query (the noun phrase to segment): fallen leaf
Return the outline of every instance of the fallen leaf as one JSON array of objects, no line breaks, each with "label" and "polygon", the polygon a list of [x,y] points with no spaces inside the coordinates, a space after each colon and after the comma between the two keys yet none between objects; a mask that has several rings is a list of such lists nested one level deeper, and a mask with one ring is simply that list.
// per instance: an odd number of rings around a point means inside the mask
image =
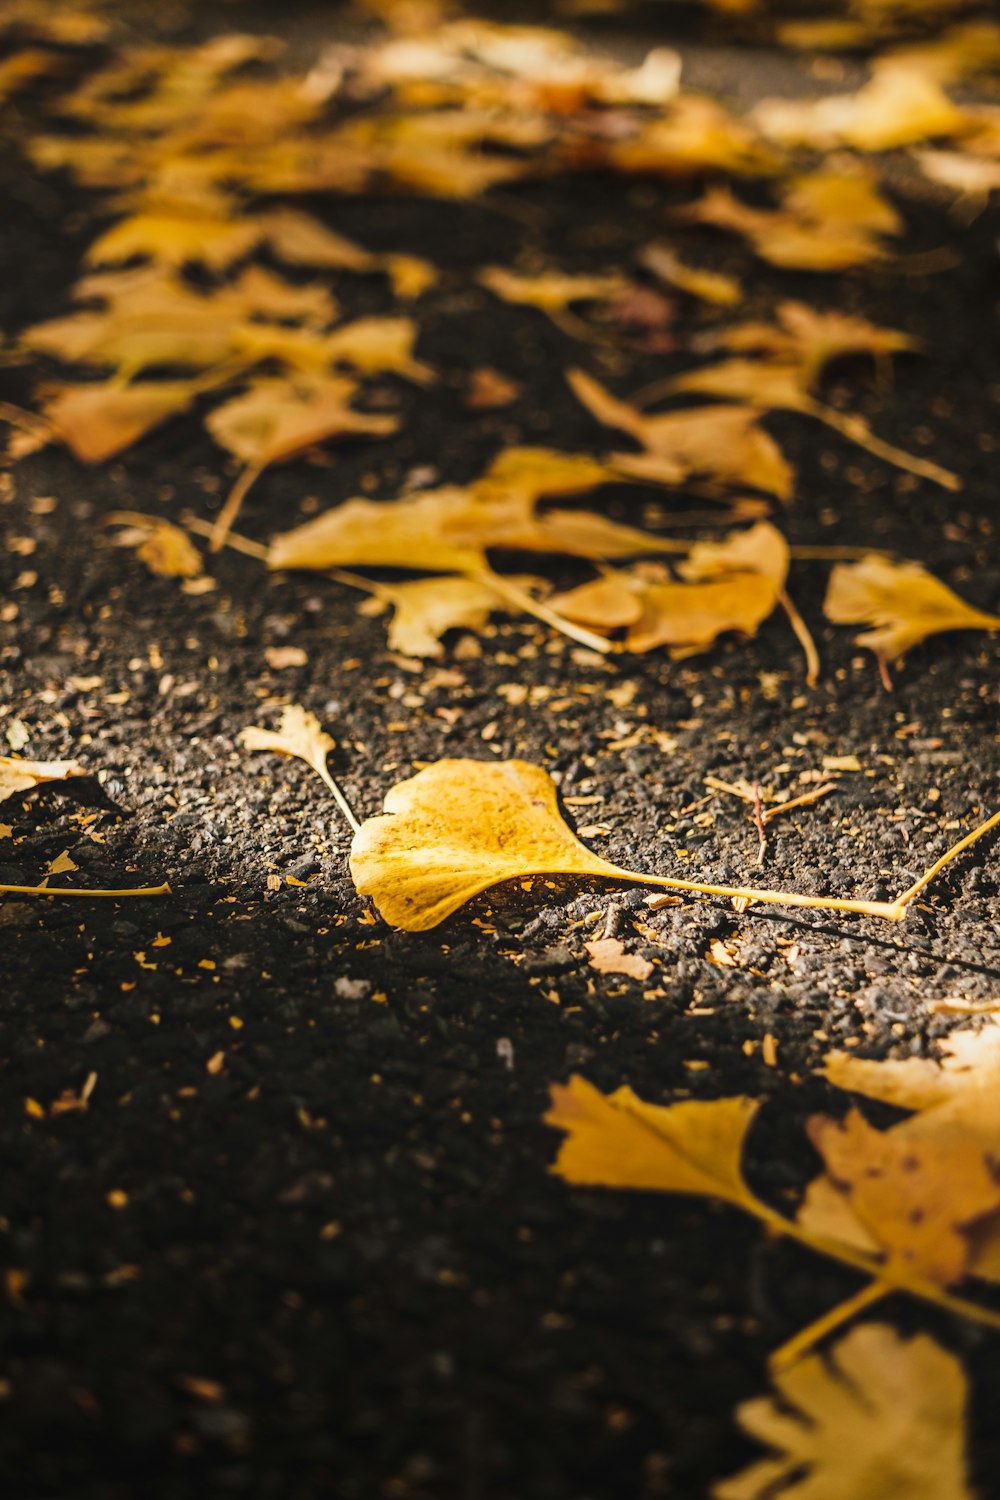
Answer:
[{"label": "fallen leaf", "polygon": [[[943,1131],[938,1139],[926,1132],[918,1139],[911,1133],[874,1129],[856,1109],[842,1122],[815,1116],[809,1122],[809,1136],[826,1165],[828,1182],[843,1196],[845,1204],[892,1267],[944,1288],[961,1279],[968,1269],[973,1250],[967,1235],[973,1226],[1000,1207],[999,1159],[989,1159],[977,1139]],[[799,1221],[810,1225],[808,1206]]]},{"label": "fallen leaf", "polygon": [[355,830],[359,827],[342,791],[330,774],[326,760],[336,743],[323,729],[316,717],[300,705],[295,704],[284,707],[277,732],[254,726],[243,729],[240,738],[243,747],[250,751],[265,751],[300,759],[316,771],[330,791],[351,827]]},{"label": "fallen leaf", "polygon": [[589,456],[540,447],[516,446],[502,449],[482,476],[470,488],[477,499],[493,501],[514,497],[530,501],[589,492],[602,485],[615,482],[620,477],[616,469]]},{"label": "fallen leaf", "polygon": [[886,661],[894,661],[935,633],[960,630],[999,630],[1000,618],[966,604],[959,596],[915,562],[894,562],[873,553],[856,563],[838,563],[832,569],[824,605],[826,615],[835,625],[863,624],[876,626],[854,638],[857,645],[865,646]]},{"label": "fallen leaf", "polygon": [[801,367],[803,383],[808,390],[829,364],[846,356],[865,354],[881,360],[895,353],[919,349],[918,340],[897,330],[879,327],[862,319],[836,312],[821,312],[801,302],[785,301],[777,307],[777,324],[752,322],[733,325],[721,334],[718,342],[733,351],[762,353],[777,359],[794,361]]},{"label": "fallen leaf", "polygon": [[687,373],[670,381],[668,389],[673,392],[719,397],[758,406],[764,410],[783,409],[798,412],[819,420],[876,456],[951,490],[961,489],[961,480],[953,473],[930,461],[917,458],[878,438],[861,415],[841,412],[816,400],[808,390],[816,371],[811,363],[801,359],[790,360],[786,357],[772,360],[732,358]]},{"label": "fallen leaf", "polygon": [[880,72],[895,68],[920,75],[942,85],[961,82],[980,73],[993,73],[1000,62],[1000,25],[990,20],[973,21],[949,27],[926,40],[894,48],[881,54],[876,61],[876,69]]},{"label": "fallen leaf", "polygon": [[255,380],[246,392],[228,401],[211,412],[205,422],[215,441],[256,470],[294,457],[310,447],[340,436],[384,435],[397,429],[396,417],[359,412],[349,405],[358,388],[353,381],[339,376],[294,378],[263,378]]},{"label": "fallen leaf", "polygon": [[194,381],[144,382],[126,387],[100,382],[55,387],[43,404],[43,411],[53,436],[65,444],[83,464],[98,464],[130,447],[141,437],[192,406],[202,387]]},{"label": "fallen leaf", "polygon": [[654,535],[613,522],[595,512],[552,510],[538,517],[528,488],[512,483],[494,486],[489,500],[477,484],[468,490],[451,487],[383,502],[354,498],[272,541],[268,556],[269,568],[387,567],[444,572],[481,572],[486,565],[486,551],[493,548],[604,558],[659,552],[663,547]]},{"label": "fallen leaf", "polygon": [[626,953],[623,941],[613,936],[590,941],[584,944],[590,958],[590,965],[600,973],[609,974],[622,974],[641,982],[646,981],[653,972],[653,963],[638,954]]},{"label": "fallen leaf", "polygon": [[557,322],[573,304],[580,302],[606,302],[620,295],[628,289],[628,283],[621,275],[615,274],[600,276],[566,275],[555,272],[531,276],[521,275],[502,267],[494,266],[482,269],[478,275],[478,281],[500,299],[511,304],[530,307],[556,317]]},{"label": "fallen leaf", "polygon": [[46,878],[73,871],[79,868],[70,855],[67,849],[49,863],[46,870]]},{"label": "fallen leaf", "polygon": [[899,233],[903,225],[898,214],[864,173],[823,170],[792,179],[784,190],[781,207],[775,210],[753,208],[743,203],[725,186],[713,185],[706,190],[701,199],[676,212],[677,220],[709,225],[745,236],[762,259],[783,268],[819,271],[844,270],[878,261],[885,256],[884,237]]},{"label": "fallen leaf", "polygon": [[728,486],[748,486],[787,500],[793,487],[793,473],[773,439],[760,427],[758,414],[750,407],[717,406],[649,415],[616,398],[583,370],[572,370],[566,375],[575,394],[598,421],[629,433],[645,451],[638,455],[616,454],[611,461],[621,472],[677,485],[692,477],[706,478]]},{"label": "fallen leaf", "polygon": [[761,1398],[742,1403],[736,1413],[741,1429],[773,1452],[732,1478],[717,1483],[711,1491],[714,1500],[835,1500],[889,1500],[890,1495],[911,1500],[972,1500],[966,1468],[967,1384],[959,1361],[924,1334],[904,1340],[887,1324],[864,1324],[850,1331],[827,1355],[812,1354],[773,1376],[779,1399]]},{"label": "fallen leaf", "polygon": [[470,411],[493,410],[508,407],[520,398],[522,391],[520,384],[490,367],[480,366],[471,371],[468,387],[463,398],[463,406]]},{"label": "fallen leaf", "polygon": [[936,82],[918,70],[897,67],[878,71],[858,92],[809,100],[765,99],[752,110],[752,118],[764,135],[787,146],[827,147],[842,143],[867,152],[885,151],[935,137],[950,136],[962,131],[966,121],[962,111],[953,105]]},{"label": "fallen leaf", "polygon": [[[389,627],[387,643],[390,650],[415,658],[440,658],[444,653],[442,638],[450,629],[464,629],[481,633],[493,612],[510,612],[515,608],[488,581],[466,576],[440,576],[397,584],[364,585],[373,589],[375,607],[392,606],[394,611]],[[538,580],[517,579],[519,586],[527,587]],[[363,605],[360,612],[372,612]]]},{"label": "fallen leaf", "polygon": [[37,786],[50,782],[59,782],[89,774],[78,762],[70,760],[60,761],[33,761],[14,756],[0,756],[0,803],[17,793],[33,791]]},{"label": "fallen leaf", "polygon": [[137,556],[155,576],[195,579],[202,573],[202,558],[185,531],[172,523],[161,518],[149,517],[147,525],[133,525],[119,539],[119,545],[135,545]]},{"label": "fallen leaf", "polygon": [[666,645],[679,656],[708,648],[721,634],[734,630],[751,637],[776,607],[783,593],[789,558],[787,543],[775,527],[763,522],[747,530],[735,532],[722,541],[695,543],[686,561],[678,566],[685,582],[657,581],[640,568],[627,572],[606,572],[603,578],[554,597],[552,606],[569,619],[609,632],[627,626],[626,647],[640,653]]},{"label": "fallen leaf", "polygon": [[209,549],[217,552],[225,541],[252,484],[266,467],[293,459],[313,446],[338,438],[386,435],[397,430],[399,421],[393,416],[359,412],[349,404],[358,389],[355,383],[343,376],[304,375],[293,377],[256,379],[246,391],[213,410],[204,423],[217,443],[242,460],[247,467],[234,486],[216,520]]},{"label": "fallen leaf", "polygon": [[[772,904],[860,912],[901,921],[913,889],[894,904],[715,885],[626,870],[606,862],[581,843],[561,819],[554,782],[542,768],[517,760],[486,763],[465,758],[436,761],[390,789],[384,801],[384,814],[367,819],[354,836],[350,868],[359,894],[371,897],[385,922],[408,931],[430,930],[479,893],[505,880],[541,874],[566,874],[606,878],[725,897],[743,897]],[[962,841],[961,849],[1000,820],[1000,814]],[[918,887],[922,888],[941,866],[940,860]]]},{"label": "fallen leaf", "polygon": [[[643,611],[638,621],[629,627],[626,639],[627,649],[641,654],[665,645],[681,656],[706,649],[722,634],[734,631],[751,638],[777,605],[778,593],[771,580],[758,573],[744,572],[705,582],[650,584],[643,592]],[[572,612],[564,599],[552,602],[572,619]]]},{"label": "fallen leaf", "polygon": [[1000,189],[1000,162],[961,151],[924,149],[913,154],[920,169],[928,179],[965,196],[984,197]]},{"label": "fallen leaf", "polygon": [[725,274],[687,265],[671,250],[663,244],[655,243],[644,247],[639,256],[640,263],[661,281],[689,295],[716,306],[729,307],[738,304],[743,298],[743,290],[737,279]]},{"label": "fallen leaf", "polygon": [[757,1102],[743,1096],[712,1101],[686,1101],[662,1107],[644,1103],[627,1086],[606,1097],[580,1076],[574,1076],[566,1086],[554,1086],[546,1123],[567,1133],[552,1171],[570,1184],[701,1195],[723,1199],[753,1212],[754,1199],[743,1178],[741,1165],[746,1136],[758,1109]]}]

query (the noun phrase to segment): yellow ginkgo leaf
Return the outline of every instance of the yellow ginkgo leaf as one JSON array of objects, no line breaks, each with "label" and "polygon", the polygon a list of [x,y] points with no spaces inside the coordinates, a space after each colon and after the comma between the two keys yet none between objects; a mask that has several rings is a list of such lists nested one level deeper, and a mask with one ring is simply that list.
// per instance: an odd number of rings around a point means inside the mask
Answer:
[{"label": "yellow ginkgo leaf", "polygon": [[360,498],[352,499],[273,539],[269,550],[268,565],[271,569],[298,568],[319,570],[346,567],[383,567],[444,572],[467,572],[485,564],[483,544],[462,525],[470,520],[470,502],[465,490],[451,488],[380,503]]},{"label": "yellow ginkgo leaf", "polygon": [[368,317],[346,324],[330,333],[322,342],[323,355],[330,363],[347,365],[363,375],[393,372],[422,384],[432,381],[435,377],[432,368],[413,359],[413,351],[418,332],[417,326],[410,318],[394,317]]},{"label": "yellow ginkgo leaf", "polygon": [[687,581],[714,579],[747,572],[755,573],[771,581],[777,594],[783,589],[788,573],[790,558],[788,543],[780,531],[768,522],[759,522],[751,527],[731,532],[720,541],[699,541],[693,545],[685,561],[678,565],[678,570]]},{"label": "yellow ginkgo leaf", "polygon": [[934,633],[965,630],[1000,631],[1000,618],[966,604],[959,596],[915,562],[895,562],[873,553],[856,563],[839,563],[832,569],[824,609],[828,619],[839,625],[865,624],[877,627],[856,637],[856,644],[868,647],[885,661],[895,661]]},{"label": "yellow ginkgo leaf", "polygon": [[247,466],[228,496],[213,529],[209,550],[218,551],[225,541],[252,484],[266,467],[293,459],[311,447],[339,437],[380,436],[396,431],[399,423],[394,416],[359,412],[349,404],[358,386],[345,377],[303,373],[293,377],[256,379],[247,390],[210,412],[205,424],[217,443],[241,459]]},{"label": "yellow ginkgo leaf", "polygon": [[377,268],[377,258],[366,250],[332,230],[312,216],[299,210],[280,208],[258,216],[252,220],[258,239],[263,239],[278,258],[288,264],[370,273]]},{"label": "yellow ginkgo leaf", "polygon": [[780,193],[783,211],[827,229],[842,227],[889,237],[900,234],[904,227],[901,215],[879,189],[869,172],[856,167],[848,172],[825,166],[815,171],[792,177]]},{"label": "yellow ginkgo leaf", "polygon": [[759,415],[750,407],[715,406],[649,415],[618,399],[582,370],[572,370],[566,375],[575,394],[598,421],[631,434],[644,450],[641,454],[616,454],[611,462],[623,473],[675,485],[692,477],[703,478],[729,487],[748,486],[787,500],[790,496],[795,476],[771,436],[760,426]]},{"label": "yellow ginkgo leaf", "polygon": [[482,477],[471,486],[472,492],[480,499],[506,498],[513,493],[531,500],[588,492],[602,485],[614,482],[619,476],[615,469],[589,456],[540,447],[513,447],[502,449]]},{"label": "yellow ginkgo leaf", "polygon": [[580,556],[595,559],[633,556],[675,549],[675,544],[663,543],[650,533],[614,522],[598,513],[558,509],[536,516],[533,502],[522,487],[511,486],[495,491],[496,498],[485,500],[478,486],[467,489],[452,487],[379,503],[355,498],[272,540],[268,561],[271,568],[386,567],[445,572],[467,572],[483,569],[486,551],[494,548]]},{"label": "yellow ginkgo leaf", "polygon": [[784,191],[781,208],[774,210],[752,208],[736,198],[728,188],[716,185],[707,189],[701,199],[678,211],[676,217],[681,221],[701,223],[746,236],[760,257],[783,268],[822,271],[847,269],[876,261],[885,255],[882,237],[899,233],[903,225],[897,212],[864,173],[823,170],[793,178]]},{"label": "yellow ginkgo leaf", "polygon": [[552,1171],[574,1185],[593,1186],[712,1196],[748,1209],[754,1199],[743,1178],[741,1165],[745,1138],[759,1106],[756,1101],[742,1096],[705,1102],[687,1101],[659,1107],[640,1100],[627,1086],[606,1097],[581,1076],[574,1076],[566,1086],[554,1086],[547,1123],[567,1133]]},{"label": "yellow ginkgo leaf", "polygon": [[[942,1287],[950,1286],[966,1274],[973,1251],[967,1234],[977,1223],[1000,1208],[1000,1189],[995,1160],[987,1157],[982,1142],[970,1135],[943,1129],[939,1136],[873,1128],[856,1109],[842,1122],[818,1116],[809,1121],[809,1136],[825,1163],[828,1180],[892,1268]],[[808,1208],[804,1210],[799,1223],[810,1224]]]},{"label": "yellow ginkgo leaf", "polygon": [[85,768],[74,760],[52,761],[36,761],[13,756],[0,756],[0,802],[18,793],[31,791],[37,786],[51,782],[59,782],[89,774]]},{"label": "yellow ginkgo leaf", "polygon": [[243,730],[240,737],[244,748],[250,751],[265,751],[300,759],[316,771],[327,786],[352,829],[358,831],[359,825],[342,791],[328,770],[327,759],[336,742],[323,730],[317,718],[299,704],[284,707],[277,732],[254,726]]},{"label": "yellow ginkgo leaf", "polygon": [[709,647],[721,634],[734,630],[751,637],[782,598],[789,560],[788,545],[778,530],[764,521],[744,531],[734,532],[720,542],[697,542],[679,569],[685,581],[680,583],[653,576],[641,566],[626,572],[613,572],[552,599],[553,607],[572,620],[609,632],[627,626],[626,646],[639,653],[667,645],[675,655],[684,656]]},{"label": "yellow ginkgo leaf", "polygon": [[188,410],[204,387],[196,381],[151,381],[124,387],[114,383],[95,382],[86,384],[57,386],[44,403],[43,410],[54,437],[61,441],[84,463],[97,464],[127,449],[140,438],[169,419]]},{"label": "yellow ginkgo leaf", "polygon": [[622,276],[615,274],[602,276],[566,275],[554,272],[533,276],[521,275],[502,267],[486,267],[478,274],[478,280],[498,297],[507,302],[531,307],[550,313],[563,311],[572,304],[585,301],[602,301],[614,297],[626,288],[627,282]]},{"label": "yellow ginkgo leaf", "polygon": [[847,355],[869,354],[878,360],[897,352],[917,350],[918,340],[897,330],[879,327],[862,319],[837,312],[821,312],[803,303],[788,300],[777,307],[777,324],[751,322],[734,325],[720,334],[719,343],[733,351],[759,353],[801,364],[806,384],[812,385],[828,364]]},{"label": "yellow ginkgo leaf", "polygon": [[435,762],[389,790],[384,802],[385,812],[364,822],[352,845],[351,871],[360,894],[371,896],[386,922],[411,932],[431,929],[476,895],[505,880],[531,875],[554,874],[600,877],[724,897],[806,908],[857,912],[902,921],[909,901],[947,862],[1000,820],[1000,814],[978,828],[894,903],[715,885],[626,870],[601,859],[578,840],[560,816],[555,785],[544,769],[519,760],[493,762],[453,759]]},{"label": "yellow ginkgo leaf", "polygon": [[1000,1119],[995,1119],[987,1103],[1000,1088],[1000,1024],[991,1021],[980,1031],[958,1031],[940,1042],[941,1059],[913,1057],[890,1058],[880,1061],[861,1058],[850,1052],[834,1051],[826,1056],[822,1074],[835,1086],[905,1110],[921,1112],[949,1107],[992,1132],[1000,1154]]},{"label": "yellow ginkgo leaf", "polygon": [[395,431],[398,424],[396,417],[358,412],[349,405],[357,389],[355,382],[338,376],[255,380],[247,392],[214,409],[205,423],[217,443],[256,469],[295,457],[307,448],[339,436],[383,435]]},{"label": "yellow ginkgo leaf", "polygon": [[983,198],[1000,189],[1000,161],[962,151],[925,149],[914,153],[915,160],[923,173],[928,179],[964,196],[975,198]]},{"label": "yellow ginkgo leaf", "polygon": [[640,263],[657,278],[668,285],[715,306],[728,307],[738,304],[743,298],[743,290],[737,279],[726,274],[691,266],[685,263],[667,246],[661,243],[654,243],[643,248],[639,256]]},{"label": "yellow ginkgo leaf", "polygon": [[[396,584],[373,584],[345,575],[337,575],[372,591],[373,598],[361,606],[359,613],[377,613],[388,604],[393,610],[387,640],[389,648],[403,655],[418,658],[437,658],[445,654],[441,638],[451,629],[464,629],[477,632],[483,631],[492,612],[517,610],[487,579],[460,575],[429,578]],[[530,579],[517,579],[520,587],[529,587],[539,581]]]},{"label": "yellow ginkgo leaf", "polygon": [[558,595],[552,601],[553,607],[563,614],[579,623],[608,633],[637,624],[643,618],[645,593],[648,585],[646,578],[638,573],[609,570],[600,577]]},{"label": "yellow ginkgo leaf", "polygon": [[179,267],[191,263],[202,263],[217,271],[250,253],[262,236],[253,219],[244,219],[237,214],[218,217],[179,211],[151,210],[123,220],[104,233],[90,248],[86,258],[90,264],[100,266],[141,256],[162,264]]},{"label": "yellow ginkgo leaf", "polygon": [[[903,1148],[942,1150],[950,1141],[963,1151],[971,1148],[991,1162],[1000,1161],[1000,1126],[993,1104],[1000,1081],[1000,1026],[992,1021],[981,1030],[957,1032],[940,1043],[941,1060],[912,1057],[875,1061],[836,1051],[827,1056],[823,1071],[831,1084],[914,1113],[887,1132]],[[873,1236],[864,1229],[826,1173],[811,1184],[799,1215],[804,1225],[865,1249],[874,1248]],[[970,1248],[969,1269],[977,1276],[1000,1281],[1000,1214],[994,1213],[972,1227],[966,1235]]]},{"label": "yellow ginkgo leaf", "polygon": [[931,138],[954,135],[964,129],[964,113],[949,100],[938,83],[917,70],[897,67],[878,71],[857,93],[810,100],[765,99],[753,110],[753,119],[765,135],[784,144],[821,147],[843,143],[864,151],[884,151]]},{"label": "yellow ginkgo leaf", "polygon": [[821,421],[876,456],[951,490],[961,489],[961,481],[955,474],[930,461],[917,458],[877,437],[864,418],[856,414],[845,414],[815,399],[808,390],[816,372],[809,361],[801,358],[794,360],[779,356],[773,359],[728,359],[682,375],[670,382],[668,389],[675,392],[721,397],[757,406],[765,410],[782,409],[799,412]]},{"label": "yellow ginkgo leaf", "polygon": [[643,653],[664,645],[670,647],[673,655],[684,656],[706,649],[721,635],[732,630],[751,637],[775,608],[779,592],[771,580],[755,572],[733,572],[724,578],[698,582],[650,584],[643,593],[643,611],[637,622],[629,626],[625,642],[629,650]]},{"label": "yellow ginkgo leaf", "polygon": [[972,1500],[964,1453],[967,1425],[967,1383],[959,1360],[924,1334],[904,1340],[888,1325],[866,1323],[850,1331],[829,1353],[812,1354],[773,1376],[779,1400],[763,1397],[740,1404],[736,1414],[741,1428],[773,1453],[711,1489],[715,1500],[849,1500],[890,1500]]}]

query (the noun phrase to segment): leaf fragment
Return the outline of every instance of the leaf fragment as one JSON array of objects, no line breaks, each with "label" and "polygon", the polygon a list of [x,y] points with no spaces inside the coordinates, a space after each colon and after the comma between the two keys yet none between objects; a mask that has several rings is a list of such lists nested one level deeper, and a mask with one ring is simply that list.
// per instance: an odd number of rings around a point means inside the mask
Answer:
[{"label": "leaf fragment", "polygon": [[589,955],[591,967],[603,974],[621,974],[641,982],[647,980],[653,972],[653,964],[639,954],[626,952],[623,941],[614,937],[605,937],[589,941],[584,945]]},{"label": "leaf fragment", "polygon": [[47,761],[37,761],[14,756],[0,756],[0,803],[18,793],[32,791],[38,786],[51,782],[61,782],[72,778],[85,776],[90,773],[75,760]]}]

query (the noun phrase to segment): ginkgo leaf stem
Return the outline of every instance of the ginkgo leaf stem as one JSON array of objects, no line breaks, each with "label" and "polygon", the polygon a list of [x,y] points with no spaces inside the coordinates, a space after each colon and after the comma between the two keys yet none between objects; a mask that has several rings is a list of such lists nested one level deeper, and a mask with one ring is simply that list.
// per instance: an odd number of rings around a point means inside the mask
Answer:
[{"label": "ginkgo leaf stem", "polygon": [[908,904],[954,859],[1000,823],[1000,810],[954,844],[909,888],[897,898],[897,903],[903,905]]},{"label": "ginkgo leaf stem", "polygon": [[250,465],[244,469],[236,481],[213,526],[209,538],[209,552],[214,553],[219,552],[225,543],[231,528],[239,514],[246,496],[253,484],[264,471],[265,465]]},{"label": "ginkgo leaf stem", "polygon": [[816,418],[867,451],[906,471],[936,483],[951,491],[962,489],[962,483],[957,475],[932,462],[920,459],[877,437],[863,419],[854,414],[842,413],[820,402],[806,398],[798,409]]},{"label": "ginkgo leaf stem", "polygon": [[72,888],[52,887],[43,885],[31,886],[0,884],[0,894],[112,898],[157,896],[171,893],[171,888],[168,882],[155,887],[116,889]]},{"label": "ginkgo leaf stem", "polygon": [[[269,554],[268,547],[230,529],[226,535],[224,545],[229,548],[261,561],[266,561]],[[213,535],[217,523],[207,522],[186,512],[182,518],[184,527],[196,535],[208,538]]]},{"label": "ginkgo leaf stem", "polygon": [[317,761],[311,762],[333,796],[336,803],[352,830],[352,833],[357,834],[361,826],[338,784],[330,774],[324,762]]},{"label": "ginkgo leaf stem", "polygon": [[573,623],[535,598],[524,588],[487,567],[469,570],[468,576],[486,584],[502,598],[556,630],[591,650],[606,654],[613,650],[612,644],[605,638]]},{"label": "ginkgo leaf stem", "polygon": [[703,882],[682,880],[653,874],[629,871],[615,866],[606,871],[633,882],[727,898],[743,898],[751,901],[805,908],[851,912],[879,917],[898,922],[904,919],[908,905],[949,863],[992,829],[1000,824],[1000,810],[955,844],[930,867],[921,878],[892,902],[873,901],[861,899],[828,897],[760,889],[714,886]]},{"label": "ginkgo leaf stem", "polygon": [[0,406],[0,420],[34,434],[51,433],[51,425],[45,419],[38,415],[7,401],[1,401]]},{"label": "ginkgo leaf stem", "polygon": [[810,688],[815,687],[819,679],[821,664],[815,643],[806,623],[786,590],[782,590],[779,596],[779,602],[784,610],[794,633],[804,652],[806,663],[806,682]]},{"label": "ginkgo leaf stem", "polygon": [[788,1369],[811,1351],[820,1342],[864,1311],[895,1291],[887,1282],[874,1280],[812,1322],[771,1353],[768,1363],[773,1371],[778,1372]]},{"label": "ginkgo leaf stem", "polygon": [[874,1279],[888,1291],[902,1291],[938,1306],[953,1314],[982,1324],[1000,1332],[1000,1313],[967,1299],[952,1295],[933,1283],[907,1274],[899,1268],[880,1262],[876,1257],[855,1249],[840,1241],[813,1234],[770,1208],[748,1192],[739,1202],[749,1212],[759,1219],[777,1235],[792,1239],[806,1247],[849,1266]]},{"label": "ginkgo leaf stem", "polygon": [[841,911],[875,916],[894,921],[901,921],[905,915],[905,907],[899,902],[883,902],[860,899],[817,896],[750,887],[715,886],[701,881],[690,881],[646,873],[628,871],[617,867],[612,867],[615,874],[634,883],[652,885],[671,890],[680,890],[731,899],[744,897],[747,901],[823,910]]},{"label": "ginkgo leaf stem", "polygon": [[391,586],[375,580],[371,580],[348,570],[334,568],[329,570],[328,576],[335,581],[356,589],[366,592],[370,595],[387,603],[393,602],[396,596],[395,592]]}]

